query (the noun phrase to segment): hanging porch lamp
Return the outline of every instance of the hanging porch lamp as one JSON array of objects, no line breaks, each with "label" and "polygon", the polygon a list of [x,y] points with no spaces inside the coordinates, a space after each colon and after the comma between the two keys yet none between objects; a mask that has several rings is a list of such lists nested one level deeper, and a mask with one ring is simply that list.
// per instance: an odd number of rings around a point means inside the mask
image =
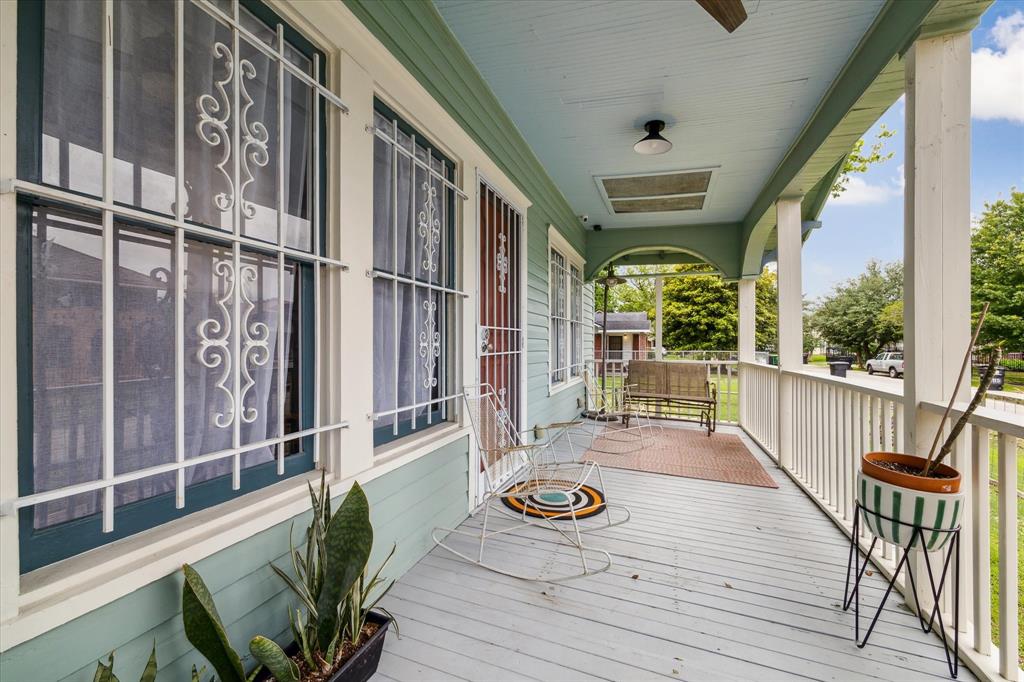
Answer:
[{"label": "hanging porch lamp", "polygon": [[650,120],[643,125],[648,134],[634,145],[634,151],[639,154],[644,155],[656,155],[665,153],[671,150],[673,146],[671,142],[665,138],[660,133],[665,127],[665,122],[662,120]]},{"label": "hanging porch lamp", "polygon": [[601,389],[603,394],[606,388],[607,365],[608,333],[607,327],[608,303],[609,286],[610,287],[625,283],[625,279],[614,274],[613,265],[609,264],[607,272],[603,278],[596,281],[604,286],[604,296],[602,326],[602,366]]}]

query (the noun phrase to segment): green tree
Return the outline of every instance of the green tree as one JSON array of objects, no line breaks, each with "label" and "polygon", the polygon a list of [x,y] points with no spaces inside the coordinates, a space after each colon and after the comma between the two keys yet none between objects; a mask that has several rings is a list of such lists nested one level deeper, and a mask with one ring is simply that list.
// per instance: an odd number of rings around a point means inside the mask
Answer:
[{"label": "green tree", "polygon": [[902,338],[902,325],[897,329],[891,322],[894,309],[886,309],[892,304],[902,300],[903,290],[903,268],[900,262],[885,264],[870,260],[863,274],[836,286],[831,293],[819,302],[811,318],[814,330],[831,345],[854,351],[860,364],[872,357],[883,347]]},{"label": "green tree", "polygon": [[[718,350],[733,350],[737,349],[738,313],[738,288],[735,283],[725,282],[719,275],[705,274],[683,276],[665,279],[663,295],[663,343],[669,349]],[[774,272],[765,270],[757,281],[755,289],[756,311],[756,345],[758,349],[773,350],[777,343],[777,279]],[[694,271],[695,266],[676,266],[678,272]]]},{"label": "green tree", "polygon": [[734,349],[737,345],[738,299],[736,284],[725,283],[720,276],[700,274],[665,279],[663,295],[663,343],[667,349],[708,350]]},{"label": "green tree", "polygon": [[766,268],[762,272],[755,284],[755,315],[756,319],[755,330],[755,345],[758,350],[767,351],[777,350],[778,338],[778,305],[777,274],[773,271]]},{"label": "green tree", "polygon": [[1024,350],[1024,192],[1012,190],[1010,199],[987,204],[972,234],[972,309],[977,316],[986,301],[991,305],[979,341],[984,344],[1002,344],[1009,350]]},{"label": "green tree", "polygon": [[883,153],[886,139],[894,136],[896,131],[882,125],[874,143],[866,154],[863,149],[865,142],[864,138],[858,139],[850,152],[844,160],[842,168],[831,189],[831,196],[836,199],[846,188],[852,173],[865,173],[873,165],[883,163],[893,157],[893,152]]},{"label": "green tree", "polygon": [[880,335],[895,340],[902,340],[903,336],[904,314],[904,306],[902,298],[888,303],[882,310],[878,322]]}]

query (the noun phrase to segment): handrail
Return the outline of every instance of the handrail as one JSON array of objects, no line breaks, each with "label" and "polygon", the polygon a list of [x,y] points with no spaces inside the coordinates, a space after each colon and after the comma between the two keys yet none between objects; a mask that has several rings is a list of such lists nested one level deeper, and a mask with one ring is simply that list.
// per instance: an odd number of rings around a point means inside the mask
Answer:
[{"label": "handrail", "polygon": [[788,376],[794,376],[848,389],[856,390],[874,397],[886,400],[903,400],[903,390],[889,390],[863,384],[849,379],[845,379],[806,370],[783,370],[782,373]]},{"label": "handrail", "polygon": [[[971,416],[968,421],[972,425],[998,432],[1017,438],[1024,438],[1024,416],[997,410],[989,407],[981,406]],[[945,405],[937,402],[929,401],[921,401],[921,408],[932,413],[942,414],[945,410]],[[951,419],[960,419],[967,407],[967,403],[955,403],[950,411]]]}]

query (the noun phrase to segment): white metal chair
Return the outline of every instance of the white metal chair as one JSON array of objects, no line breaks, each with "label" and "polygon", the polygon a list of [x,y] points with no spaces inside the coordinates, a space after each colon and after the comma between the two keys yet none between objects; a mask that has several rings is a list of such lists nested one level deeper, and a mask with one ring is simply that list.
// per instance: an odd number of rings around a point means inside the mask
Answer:
[{"label": "white metal chair", "polygon": [[[584,368],[583,377],[592,414],[596,417],[590,421],[589,435],[592,440],[590,449],[606,454],[627,454],[647,447],[648,441],[655,428],[662,429],[661,424],[654,424],[645,404],[632,400],[630,394],[630,386],[626,385],[600,387],[589,368]],[[623,448],[606,449],[596,444],[599,439],[622,444]],[[612,428],[607,425],[612,421],[620,421],[625,425],[621,428]]]},{"label": "white metal chair", "polygon": [[[558,434],[576,426],[578,422],[552,424],[545,427],[550,437],[541,442],[525,443],[521,433],[516,430],[499,398],[488,384],[465,387],[464,401],[480,454],[480,464],[484,486],[482,523],[479,530],[436,528],[433,533],[435,543],[455,555],[495,572],[522,579],[552,582],[568,580],[604,572],[612,565],[611,557],[607,551],[585,547],[582,533],[622,524],[630,518],[628,509],[618,506],[614,508],[625,512],[624,518],[614,521],[607,501],[598,516],[604,516],[604,521],[598,526],[581,526],[575,502],[590,477],[596,472],[602,492],[607,496],[600,467],[594,462],[557,462],[546,456]],[[488,561],[485,557],[486,541],[498,535],[511,533],[528,527],[538,527],[553,530],[575,550],[572,554],[578,557],[579,570],[563,574],[528,575]],[[531,496],[564,501],[567,511],[555,514],[547,513],[531,501]],[[470,537],[477,546],[474,557],[453,545],[452,540],[461,537]],[[514,521],[511,525],[495,528],[491,514],[495,510]],[[506,498],[515,498],[523,507],[519,514],[504,504]]]}]

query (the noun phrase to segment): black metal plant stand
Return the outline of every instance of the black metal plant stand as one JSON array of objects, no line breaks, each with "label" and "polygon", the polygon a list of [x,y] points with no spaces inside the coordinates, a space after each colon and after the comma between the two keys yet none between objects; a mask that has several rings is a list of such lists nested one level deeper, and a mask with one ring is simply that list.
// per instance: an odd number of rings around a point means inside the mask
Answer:
[{"label": "black metal plant stand", "polygon": [[[960,525],[953,529],[933,528],[906,523],[866,509],[858,500],[854,519],[843,604],[843,610],[847,612],[852,602],[855,614],[855,638],[858,648],[863,648],[867,643],[901,571],[905,566],[913,594],[917,594],[916,580],[910,551],[904,551],[888,583],[886,590],[862,641],[860,636],[859,587],[878,539],[875,535],[861,564],[862,551],[859,542],[861,514],[870,514],[886,522],[912,529],[910,547],[927,547],[925,534],[938,532],[950,535],[940,577],[936,584],[931,561],[927,551],[923,552],[927,570],[929,590],[933,598],[933,606],[926,623],[919,607],[916,611],[920,626],[925,633],[932,632],[934,622],[938,621],[938,632],[942,638],[948,671],[953,679],[957,678],[959,667],[959,587],[960,561]],[[954,556],[952,643],[947,636],[940,607],[940,599]],[[853,586],[851,591],[851,574],[853,574]]]}]

